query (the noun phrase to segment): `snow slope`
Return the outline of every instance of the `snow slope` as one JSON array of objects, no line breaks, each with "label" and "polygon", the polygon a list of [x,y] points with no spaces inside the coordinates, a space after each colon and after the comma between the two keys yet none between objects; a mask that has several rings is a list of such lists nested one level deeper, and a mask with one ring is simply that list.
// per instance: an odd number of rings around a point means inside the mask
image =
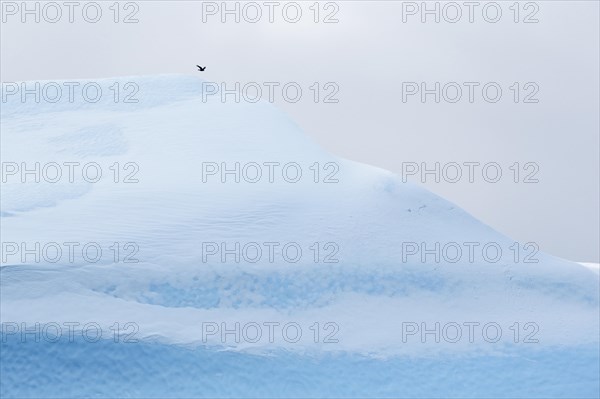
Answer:
[{"label": "snow slope", "polygon": [[[7,176],[2,185],[0,229],[3,246],[0,316],[3,324],[0,393],[9,396],[68,396],[179,397],[213,396],[599,397],[599,276],[586,267],[541,253],[535,254],[536,263],[524,262],[524,247],[515,261],[514,242],[445,200],[386,171],[333,156],[317,146],[271,104],[220,102],[218,95],[203,101],[201,80],[192,77],[167,75],[98,80],[106,94],[115,82],[139,84],[138,103],[115,103],[109,94],[96,103],[63,99],[55,104],[23,102],[13,95],[2,106],[1,158],[3,163],[96,162],[104,174],[98,183],[87,182],[77,172],[72,183],[64,176],[58,183],[21,181],[21,174]],[[201,175],[204,163],[297,163],[303,174],[297,183],[287,182],[277,170],[271,183],[265,173],[257,183]],[[7,243],[25,244],[32,249],[36,243],[98,243],[104,250],[99,262],[91,263],[76,251],[73,261],[63,255],[58,262],[7,254]],[[104,334],[93,344],[81,339],[26,339],[9,328],[71,322],[98,324]],[[299,340],[261,337],[256,343],[244,336],[206,334],[205,326],[259,325],[294,322],[303,329]],[[406,255],[411,243],[427,245],[477,243],[471,260],[465,252],[456,263],[432,256]],[[236,244],[259,243],[264,254],[257,262],[206,254],[206,243],[226,243],[230,249]],[[447,335],[403,335],[409,325],[422,327],[461,325],[463,335],[455,341]],[[495,340],[477,330],[472,340],[467,339],[468,322],[499,325],[503,335]],[[114,342],[114,323],[135,325],[135,343]],[[298,262],[287,261],[281,251],[286,242],[303,249]],[[502,256],[493,262],[480,249],[488,242],[502,249]],[[276,243],[272,263],[264,250],[265,242]],[[137,264],[121,261],[135,247]],[[109,247],[117,241],[121,251],[117,263]],[[114,162],[119,162],[118,184],[114,182]],[[133,170],[136,183],[123,182]],[[315,183],[314,165],[321,171]],[[320,248],[316,263],[314,242]]]},{"label": "snow slope", "polygon": [[600,273],[600,264],[596,263],[592,263],[580,262],[580,264],[596,272],[596,273]]}]

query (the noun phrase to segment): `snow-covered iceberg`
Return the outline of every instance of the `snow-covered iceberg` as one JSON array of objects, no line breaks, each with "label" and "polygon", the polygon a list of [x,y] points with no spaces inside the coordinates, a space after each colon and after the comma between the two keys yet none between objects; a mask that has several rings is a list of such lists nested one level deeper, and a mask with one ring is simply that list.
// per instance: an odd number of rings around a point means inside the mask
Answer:
[{"label": "snow-covered iceberg", "polygon": [[[599,397],[599,275],[580,265],[544,254],[498,233],[449,202],[386,171],[333,156],[320,148],[272,104],[225,101],[205,94],[203,81],[191,77],[167,75],[96,80],[103,94],[97,102],[63,96],[55,102],[37,101],[2,92],[1,302],[2,340],[0,394],[12,397],[221,397],[339,397],[343,396],[416,397]],[[123,88],[134,83],[137,102],[114,101],[115,87]],[[82,88],[89,81],[74,81]]]}]

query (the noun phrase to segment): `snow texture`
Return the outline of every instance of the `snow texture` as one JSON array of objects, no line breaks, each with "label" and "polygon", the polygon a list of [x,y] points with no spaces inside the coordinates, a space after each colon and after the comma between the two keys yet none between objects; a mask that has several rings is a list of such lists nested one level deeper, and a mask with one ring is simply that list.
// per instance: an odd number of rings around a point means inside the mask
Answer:
[{"label": "snow texture", "polygon": [[[185,76],[164,75],[98,80],[105,94],[114,82],[139,84],[139,103],[115,103],[109,94],[96,103],[63,99],[55,104],[23,102],[15,95],[1,106],[1,155],[3,163],[98,162],[106,176],[92,184],[76,173],[73,181],[23,183],[12,175],[2,186],[0,229],[3,243],[95,242],[108,252],[95,264],[77,256],[72,261],[26,261],[4,254],[0,270],[2,338],[0,393],[2,397],[566,397],[599,397],[599,275],[590,268],[537,252],[537,264],[514,260],[513,242],[453,204],[386,171],[333,156],[319,147],[270,103],[222,103],[217,96],[202,100],[202,80]],[[258,183],[222,181],[218,175],[202,181],[202,163],[297,162],[302,168],[302,180],[290,184],[278,174],[272,183],[264,175]],[[483,257],[480,244],[471,262],[465,254],[456,262],[406,255],[403,243],[417,243],[497,243],[504,252],[494,264]],[[203,334],[203,323],[229,327],[297,322],[303,333],[296,343],[282,337],[279,330],[271,343],[264,335],[259,341]],[[203,242],[225,243],[278,242],[273,263],[265,254],[255,263],[213,256],[203,259]],[[57,341],[11,332],[10,327],[80,322],[71,343],[65,329]],[[435,334],[402,336],[407,324],[433,326],[462,325],[462,338],[450,343],[450,330],[436,342]],[[136,263],[115,262],[107,248],[116,242],[137,244]],[[135,342],[115,342],[112,328],[116,324],[135,323]],[[119,162],[122,181],[131,170],[122,166],[135,161],[137,183],[114,183],[111,165]],[[299,243],[304,253],[297,263],[283,261],[281,248],[287,242]],[[84,323],[98,323],[103,334],[98,342],[87,342],[79,333]],[[481,326],[493,322],[502,327],[502,336],[495,342],[482,338]],[[471,343],[464,322],[480,323]],[[337,264],[320,261],[335,247]],[[322,170],[317,184],[310,166],[317,162]],[[316,242],[322,247],[318,264],[310,247]],[[337,182],[323,183],[326,174],[335,169]],[[318,344],[311,328],[318,321]],[[331,331],[336,342],[324,342]],[[530,342],[524,338],[538,327]],[[510,327],[517,323],[519,338]]]}]

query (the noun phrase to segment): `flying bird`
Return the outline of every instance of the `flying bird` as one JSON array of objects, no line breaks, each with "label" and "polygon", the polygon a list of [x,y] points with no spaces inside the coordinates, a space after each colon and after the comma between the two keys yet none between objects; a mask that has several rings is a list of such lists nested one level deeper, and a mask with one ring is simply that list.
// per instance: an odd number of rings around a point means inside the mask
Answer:
[{"label": "flying bird", "polygon": [[195,65],[198,67],[199,71],[203,71],[207,68],[206,67],[202,67],[198,65]]}]

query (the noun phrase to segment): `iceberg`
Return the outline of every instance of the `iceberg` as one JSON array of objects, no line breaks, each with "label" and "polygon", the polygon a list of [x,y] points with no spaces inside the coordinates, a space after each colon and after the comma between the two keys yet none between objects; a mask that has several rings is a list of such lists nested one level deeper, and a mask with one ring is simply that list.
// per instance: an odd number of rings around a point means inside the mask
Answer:
[{"label": "iceberg", "polygon": [[[52,103],[2,92],[1,153],[2,163],[0,296],[2,329],[0,394],[4,397],[326,397],[596,397],[600,396],[599,275],[585,266],[543,253],[533,246],[510,239],[448,201],[385,170],[340,158],[323,150],[271,103],[222,102],[220,98],[202,95],[203,80],[189,76],[161,75],[93,80],[71,80],[82,87],[93,82],[104,93],[96,102],[64,95]],[[136,84],[136,102],[115,101],[111,87]]]}]

